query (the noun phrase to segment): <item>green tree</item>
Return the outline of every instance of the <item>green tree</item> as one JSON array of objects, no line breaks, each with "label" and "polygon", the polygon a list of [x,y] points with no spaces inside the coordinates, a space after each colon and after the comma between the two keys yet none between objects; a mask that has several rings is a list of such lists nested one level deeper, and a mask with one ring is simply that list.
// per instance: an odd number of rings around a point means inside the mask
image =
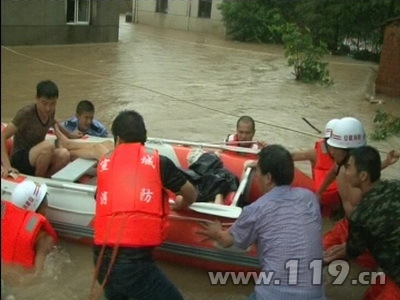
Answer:
[{"label": "green tree", "polygon": [[288,63],[290,66],[294,66],[294,74],[297,80],[308,83],[317,82],[326,85],[332,84],[332,80],[329,79],[328,63],[322,61],[323,55],[328,52],[326,44],[322,42],[316,46],[314,44],[310,32],[307,28],[301,32],[296,25],[288,23],[283,29],[284,33],[283,38],[285,49],[285,55],[288,59]]}]

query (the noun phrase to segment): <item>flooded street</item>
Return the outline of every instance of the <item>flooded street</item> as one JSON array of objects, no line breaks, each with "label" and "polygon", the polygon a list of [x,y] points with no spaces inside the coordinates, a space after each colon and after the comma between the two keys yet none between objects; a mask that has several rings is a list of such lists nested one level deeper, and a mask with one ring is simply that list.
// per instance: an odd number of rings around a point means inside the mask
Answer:
[{"label": "flooded street", "polygon": [[[96,117],[109,127],[117,113],[124,109],[135,109],[144,116],[149,136],[154,137],[201,142],[222,142],[228,133],[234,132],[237,118],[245,113],[256,120],[256,138],[271,143],[279,143],[291,150],[313,147],[315,140],[321,136],[302,120],[303,116],[322,131],[328,120],[335,117],[354,116],[363,122],[368,134],[372,133],[374,111],[379,107],[400,116],[400,100],[383,98],[384,104],[370,104],[364,96],[371,93],[378,68],[377,64],[356,61],[346,57],[329,57],[329,70],[335,85],[324,87],[296,82],[292,73],[292,67],[288,67],[281,46],[252,45],[223,40],[208,35],[149,27],[125,22],[121,15],[120,28],[120,39],[119,43],[77,45],[2,47],[1,82],[1,94],[2,122],[10,122],[18,109],[34,101],[36,83],[49,78],[58,84],[60,91],[56,117],[60,120],[68,118],[75,113],[76,104],[81,100],[91,100],[96,106]],[[87,299],[93,279],[93,267],[91,247],[61,241],[59,251],[49,260],[48,273],[43,275],[44,281],[27,289],[20,286],[8,288],[17,299]],[[160,263],[164,271],[181,290],[187,299],[246,299],[252,290],[253,286],[211,286],[206,271],[193,269],[182,266]],[[349,285],[344,286],[326,285],[326,292],[329,299],[360,299],[366,287]],[[383,142],[368,142],[380,150],[383,158],[390,149],[400,150],[400,137],[393,137]],[[384,178],[399,178],[400,166],[399,162],[382,172]],[[310,173],[308,163],[295,164],[306,173]],[[325,223],[325,230],[331,224]]]}]

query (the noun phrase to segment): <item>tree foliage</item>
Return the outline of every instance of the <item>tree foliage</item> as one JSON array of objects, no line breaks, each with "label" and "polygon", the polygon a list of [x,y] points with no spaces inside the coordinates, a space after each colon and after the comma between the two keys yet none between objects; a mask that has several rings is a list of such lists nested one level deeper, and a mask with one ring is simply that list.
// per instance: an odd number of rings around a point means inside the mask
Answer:
[{"label": "tree foliage", "polygon": [[307,28],[301,33],[296,25],[288,23],[284,28],[283,37],[285,48],[285,55],[288,59],[288,63],[290,66],[294,66],[294,74],[297,80],[308,83],[317,82],[326,85],[333,83],[329,78],[328,63],[322,61],[323,55],[328,52],[326,44],[322,42],[318,45],[314,45],[312,39],[310,32]]},{"label": "tree foliage", "polygon": [[399,135],[400,133],[400,117],[396,117],[383,111],[379,109],[375,111],[375,114],[373,122],[375,127],[373,133],[371,137],[374,140],[383,140],[392,135]]},{"label": "tree foliage", "polygon": [[221,12],[228,31],[236,40],[252,42],[282,42],[283,33],[273,29],[288,23],[294,23],[300,28],[308,28],[314,44],[318,44],[321,40],[333,54],[340,53],[347,50],[353,52],[366,51],[379,53],[383,38],[383,28],[381,24],[386,20],[400,14],[400,1],[396,0],[299,0],[255,0],[251,1],[237,0],[223,2],[220,6]]}]

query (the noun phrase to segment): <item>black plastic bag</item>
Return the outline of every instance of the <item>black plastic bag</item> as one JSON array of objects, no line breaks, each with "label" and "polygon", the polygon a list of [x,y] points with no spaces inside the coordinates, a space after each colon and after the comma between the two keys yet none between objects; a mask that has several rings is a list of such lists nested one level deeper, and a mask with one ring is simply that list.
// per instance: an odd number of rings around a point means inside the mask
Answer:
[{"label": "black plastic bag", "polygon": [[225,197],[229,192],[236,191],[238,187],[238,178],[228,170],[223,167],[223,163],[218,156],[212,153],[204,153],[199,157],[197,161],[193,163],[189,166],[189,170],[184,170],[185,173],[189,181],[193,183],[196,187],[198,192],[197,201],[200,202],[207,202],[214,201],[216,195],[221,194]]}]

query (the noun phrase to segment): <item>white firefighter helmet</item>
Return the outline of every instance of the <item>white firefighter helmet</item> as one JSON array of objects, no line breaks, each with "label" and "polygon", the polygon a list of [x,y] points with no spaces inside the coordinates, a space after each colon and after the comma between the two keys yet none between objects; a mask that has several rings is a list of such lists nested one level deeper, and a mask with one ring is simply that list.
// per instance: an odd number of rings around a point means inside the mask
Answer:
[{"label": "white firefighter helmet", "polygon": [[338,118],[334,118],[327,122],[327,123],[324,130],[324,138],[330,138],[332,131],[332,129],[334,125],[338,120],[339,122],[339,119]]},{"label": "white firefighter helmet", "polygon": [[330,137],[327,142],[329,146],[345,149],[353,148],[357,148],[366,145],[366,136],[364,128],[362,124],[358,119],[351,117],[346,117],[341,119],[335,123],[332,129],[332,133]]},{"label": "white firefighter helmet", "polygon": [[48,189],[46,184],[42,184],[29,180],[25,180],[17,185],[13,191],[11,195],[11,199],[12,203],[18,207],[28,210],[32,211],[36,211],[42,202],[46,195]]}]

